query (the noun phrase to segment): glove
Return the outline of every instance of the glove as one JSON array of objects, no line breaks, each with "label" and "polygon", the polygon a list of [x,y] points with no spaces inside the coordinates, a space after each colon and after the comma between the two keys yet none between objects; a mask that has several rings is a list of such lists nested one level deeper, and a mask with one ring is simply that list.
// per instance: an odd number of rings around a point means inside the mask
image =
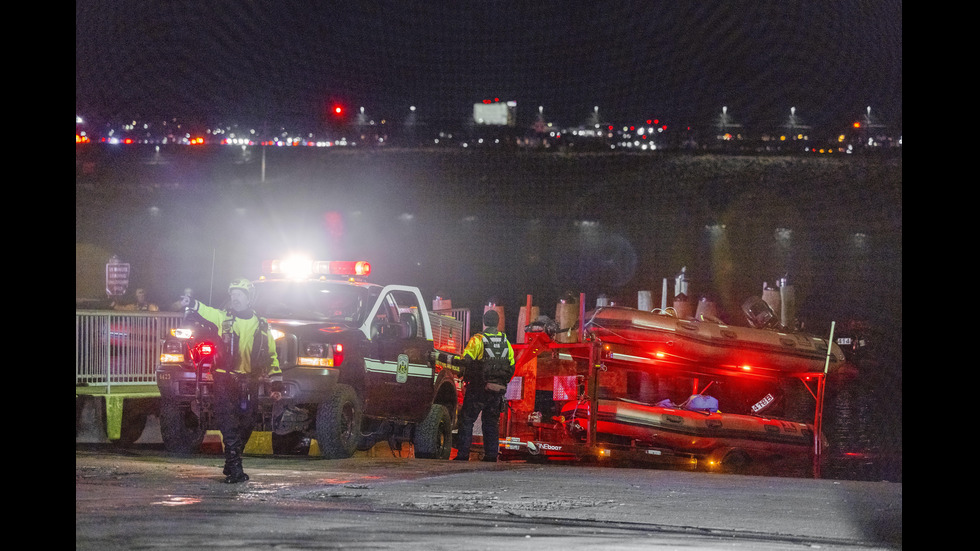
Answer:
[{"label": "glove", "polygon": [[447,354],[443,352],[434,349],[431,353],[431,357],[432,361],[436,362],[440,362],[444,363],[451,364],[452,358]]},{"label": "glove", "polygon": [[274,401],[278,402],[285,394],[285,386],[282,380],[282,375],[275,375],[269,376],[265,379],[268,381],[268,394]]}]

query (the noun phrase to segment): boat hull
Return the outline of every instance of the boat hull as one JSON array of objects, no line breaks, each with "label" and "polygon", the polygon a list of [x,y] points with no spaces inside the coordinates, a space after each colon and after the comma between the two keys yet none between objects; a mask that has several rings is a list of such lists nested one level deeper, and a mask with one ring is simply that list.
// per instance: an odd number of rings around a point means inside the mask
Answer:
[{"label": "boat hull", "polygon": [[[804,465],[811,459],[814,448],[814,429],[808,424],[746,415],[693,411],[677,408],[662,407],[621,400],[599,400],[596,422],[597,440],[622,443],[634,446],[667,449],[678,455],[685,455],[722,463],[734,453],[752,461],[766,462],[788,460]],[[575,422],[581,427],[587,426],[589,414],[589,403],[567,403],[562,411],[567,423]]]}]

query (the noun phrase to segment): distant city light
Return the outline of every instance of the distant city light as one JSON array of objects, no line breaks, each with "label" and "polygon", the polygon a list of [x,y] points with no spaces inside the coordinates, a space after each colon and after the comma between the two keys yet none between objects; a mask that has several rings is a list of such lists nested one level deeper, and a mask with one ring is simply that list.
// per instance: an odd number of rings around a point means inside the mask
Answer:
[{"label": "distant city light", "polygon": [[[820,154],[850,154],[873,150],[901,149],[903,143],[900,128],[893,131],[871,117],[871,108],[823,135],[802,124],[795,108],[790,108],[790,117],[774,123],[772,128],[746,128],[734,120],[727,106],[721,107],[721,116],[714,119],[713,130],[707,124],[700,135],[697,127],[668,125],[664,119],[651,117],[628,121],[612,121],[600,116],[598,104],[589,109],[576,124],[566,125],[543,119],[543,106],[536,105],[531,121],[522,121],[515,101],[495,97],[481,101],[479,107],[490,110],[475,112],[472,121],[480,128],[467,128],[466,142],[417,118],[418,105],[408,105],[409,114],[401,119],[367,116],[365,107],[358,108],[357,136],[338,136],[342,121],[347,120],[346,106],[339,102],[328,103],[328,116],[337,123],[331,128],[300,132],[273,124],[273,128],[226,124],[198,130],[191,124],[174,118],[161,121],[127,119],[116,123],[96,123],[81,115],[76,115],[76,143],[81,147],[93,143],[116,145],[212,145],[301,147],[397,147],[410,144],[404,138],[439,147],[485,148],[511,145],[521,148],[576,148],[647,152],[676,149],[772,152],[794,152]],[[526,133],[512,132],[505,138],[492,129],[483,130],[483,126],[508,126]],[[431,136],[417,135],[430,130]]]}]

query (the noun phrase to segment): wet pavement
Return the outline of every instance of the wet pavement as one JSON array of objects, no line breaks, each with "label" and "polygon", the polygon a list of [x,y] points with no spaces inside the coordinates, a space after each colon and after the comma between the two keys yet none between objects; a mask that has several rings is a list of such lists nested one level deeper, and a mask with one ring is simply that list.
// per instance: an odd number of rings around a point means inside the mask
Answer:
[{"label": "wet pavement", "polygon": [[248,456],[244,464],[252,480],[235,486],[222,483],[221,457],[212,453],[179,458],[154,448],[121,450],[106,446],[76,446],[76,549],[138,549],[142,548],[225,549],[642,549],[894,549],[902,547],[902,483],[727,475],[696,472],[555,464],[456,462],[385,456],[332,460],[310,457]]}]

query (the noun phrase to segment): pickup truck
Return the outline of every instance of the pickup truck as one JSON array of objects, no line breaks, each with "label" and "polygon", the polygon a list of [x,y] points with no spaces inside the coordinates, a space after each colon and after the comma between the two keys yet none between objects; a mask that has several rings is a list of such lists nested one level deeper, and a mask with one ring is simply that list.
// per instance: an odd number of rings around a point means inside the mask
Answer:
[{"label": "pickup truck", "polygon": [[[385,440],[398,450],[405,441],[413,444],[415,457],[449,459],[461,396],[460,372],[450,364],[465,342],[464,323],[450,316],[428,311],[418,288],[404,285],[377,285],[366,281],[371,266],[365,262],[316,262],[308,263],[305,277],[284,276],[282,262],[265,263],[267,275],[255,281],[255,311],[267,319],[276,339],[276,350],[282,372],[283,399],[272,401],[268,384],[260,384],[256,430],[271,431],[274,454],[290,453],[301,441],[315,440],[324,458],[345,458]],[[206,431],[216,428],[211,400],[213,387],[211,370],[217,337],[216,328],[189,312],[183,328],[165,341],[156,377],[161,396],[161,433],[166,450],[178,453],[192,453],[200,447]]]}]

